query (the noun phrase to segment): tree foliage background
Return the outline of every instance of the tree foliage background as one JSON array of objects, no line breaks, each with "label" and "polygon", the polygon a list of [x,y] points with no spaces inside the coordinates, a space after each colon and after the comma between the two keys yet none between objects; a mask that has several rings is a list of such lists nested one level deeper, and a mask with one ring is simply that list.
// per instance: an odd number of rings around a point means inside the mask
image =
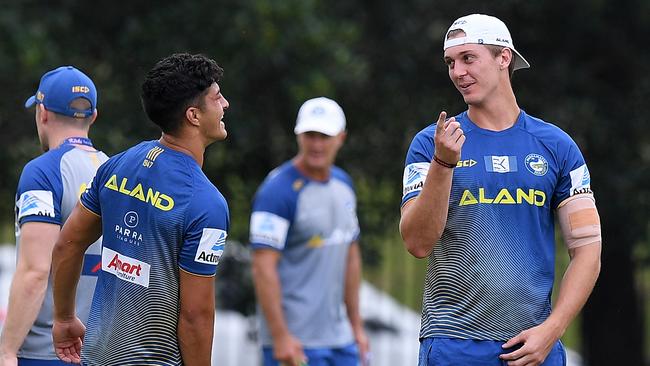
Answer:
[{"label": "tree foliage background", "polygon": [[232,220],[231,238],[246,242],[251,197],[268,171],[293,155],[296,149],[292,131],[298,107],[307,98],[324,95],[337,99],[347,113],[349,137],[337,163],[351,173],[357,186],[364,243],[364,264],[368,270],[378,267],[387,259],[378,242],[401,246],[396,237],[404,154],[413,135],[436,118],[442,108],[453,115],[466,108],[449,80],[442,59],[442,36],[451,22],[459,16],[476,12],[497,15],[509,25],[517,47],[534,67],[516,73],[513,83],[519,103],[528,112],[560,126],[578,142],[590,167],[603,227],[604,249],[601,275],[596,289],[584,311],[582,321],[582,351],[589,365],[648,365],[648,351],[644,357],[650,277],[649,262],[650,142],[647,118],[650,92],[648,35],[650,31],[650,2],[643,0],[579,0],[568,2],[515,0],[447,2],[424,0],[387,1],[259,0],[133,1],[129,2],[57,0],[47,2],[7,0],[0,14],[0,169],[0,222],[12,226],[14,191],[23,165],[39,153],[32,111],[23,109],[24,100],[35,91],[41,74],[62,64],[73,64],[91,75],[99,90],[99,119],[90,134],[96,145],[111,155],[141,140],[158,138],[159,132],[140,109],[139,92],[143,75],[157,60],[173,52],[203,53],[217,60],[227,72],[220,86],[232,105],[225,116],[229,139],[208,149],[204,170],[230,201]]}]

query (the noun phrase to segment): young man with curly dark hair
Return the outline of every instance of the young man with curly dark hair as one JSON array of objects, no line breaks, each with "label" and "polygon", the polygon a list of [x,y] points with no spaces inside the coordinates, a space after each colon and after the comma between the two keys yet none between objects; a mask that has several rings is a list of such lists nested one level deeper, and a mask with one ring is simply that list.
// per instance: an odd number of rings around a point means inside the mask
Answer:
[{"label": "young man with curly dark hair", "polygon": [[[214,277],[219,258],[223,251],[229,223],[228,207],[224,198],[201,170],[206,147],[216,141],[225,139],[227,134],[222,118],[229,104],[222,94],[218,83],[223,71],[214,61],[202,55],[174,54],[158,62],[147,75],[142,86],[142,103],[149,118],[163,130],[160,140],[143,142],[117,155],[102,166],[62,230],[53,255],[54,299],[55,304],[53,338],[57,354],[63,361],[93,365],[159,364],[164,365],[210,365],[214,321]],[[103,233],[103,242],[101,269],[86,331],[75,315],[74,296],[83,250]]]}]

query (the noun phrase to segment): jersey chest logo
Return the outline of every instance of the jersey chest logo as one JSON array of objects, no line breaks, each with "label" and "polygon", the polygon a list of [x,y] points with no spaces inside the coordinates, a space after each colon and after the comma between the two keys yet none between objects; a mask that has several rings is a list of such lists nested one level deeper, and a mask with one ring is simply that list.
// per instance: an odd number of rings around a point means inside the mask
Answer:
[{"label": "jersey chest logo", "polygon": [[546,159],[541,155],[533,153],[527,155],[524,162],[527,170],[531,173],[537,176],[544,176],[548,171],[549,165]]}]

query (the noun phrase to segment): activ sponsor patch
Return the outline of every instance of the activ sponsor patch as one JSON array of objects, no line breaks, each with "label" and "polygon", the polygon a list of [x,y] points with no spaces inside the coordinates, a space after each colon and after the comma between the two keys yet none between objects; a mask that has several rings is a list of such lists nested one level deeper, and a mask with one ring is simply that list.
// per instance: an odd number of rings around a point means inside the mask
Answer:
[{"label": "activ sponsor patch", "polygon": [[201,263],[213,265],[217,265],[222,254],[225,248],[225,244],[227,235],[226,231],[214,228],[204,228],[195,256],[195,261]]},{"label": "activ sponsor patch", "polygon": [[428,173],[430,167],[430,163],[423,162],[409,164],[405,168],[403,178],[403,196],[405,196],[409,193],[422,190],[424,182]]},{"label": "activ sponsor patch", "polygon": [[16,204],[18,209],[17,219],[19,220],[25,217],[34,215],[55,218],[53,195],[51,191],[43,190],[30,190],[21,194]]},{"label": "activ sponsor patch", "polygon": [[280,216],[269,212],[261,211],[256,211],[251,215],[250,230],[250,239],[251,243],[265,244],[281,250],[284,248],[290,223],[288,220]]},{"label": "activ sponsor patch", "polygon": [[104,247],[102,251],[102,271],[113,274],[119,279],[149,288],[150,268],[149,264],[122,254],[106,247]]},{"label": "activ sponsor patch", "polygon": [[583,193],[592,193],[590,186],[590,173],[585,163],[579,167],[575,169],[570,172],[571,182],[570,196]]}]

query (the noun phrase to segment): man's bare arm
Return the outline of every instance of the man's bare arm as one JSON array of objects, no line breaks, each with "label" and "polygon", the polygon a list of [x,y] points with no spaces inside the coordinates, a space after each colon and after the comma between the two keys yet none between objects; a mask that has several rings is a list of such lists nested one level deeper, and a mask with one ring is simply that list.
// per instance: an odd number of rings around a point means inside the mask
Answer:
[{"label": "man's bare arm", "polygon": [[362,272],[361,255],[359,246],[357,242],[353,242],[350,246],[348,256],[346,267],[345,286],[345,302],[347,314],[358,346],[361,360],[365,360],[369,349],[369,342],[364,330],[359,308],[359,295]]},{"label": "man's bare arm", "polygon": [[78,203],[64,225],[54,247],[52,257],[52,271],[54,306],[52,335],[55,352],[60,359],[66,362],[80,363],[81,347],[85,332],[85,327],[75,314],[75,305],[76,289],[79,279],[83,262],[83,257],[86,250],[90,245],[99,239],[102,229],[101,218]]},{"label": "man's bare arm", "polygon": [[20,244],[18,248],[16,272],[14,274],[9,296],[7,316],[0,338],[0,353],[4,364],[15,364],[17,352],[37,317],[44,300],[49,277],[52,251],[60,231],[60,225],[42,222],[27,222],[21,226],[21,233]]},{"label": "man's bare arm", "polygon": [[253,275],[257,299],[260,304],[263,314],[266,319],[273,339],[274,347],[274,356],[277,360],[285,363],[290,366],[298,366],[305,358],[302,346],[298,340],[289,332],[282,308],[282,296],[281,285],[277,269],[277,264],[281,256],[280,252],[270,249],[256,249],[253,254]]},{"label": "man's bare arm", "polygon": [[184,366],[197,366],[210,365],[214,325],[215,303],[215,278],[211,276],[199,276],[180,270],[180,310],[177,333]]},{"label": "man's bare arm", "polygon": [[[427,257],[432,251],[435,244],[440,238],[446,224],[448,212],[453,173],[453,169],[442,165],[446,163],[454,166],[460,158],[460,153],[465,137],[459,123],[453,117],[446,121],[446,113],[442,112],[439,117],[434,139],[435,143],[434,159],[431,164],[421,192],[417,197],[406,202],[401,209],[400,232],[409,253],[418,258]],[[443,164],[435,161],[435,159],[441,160]]]}]

